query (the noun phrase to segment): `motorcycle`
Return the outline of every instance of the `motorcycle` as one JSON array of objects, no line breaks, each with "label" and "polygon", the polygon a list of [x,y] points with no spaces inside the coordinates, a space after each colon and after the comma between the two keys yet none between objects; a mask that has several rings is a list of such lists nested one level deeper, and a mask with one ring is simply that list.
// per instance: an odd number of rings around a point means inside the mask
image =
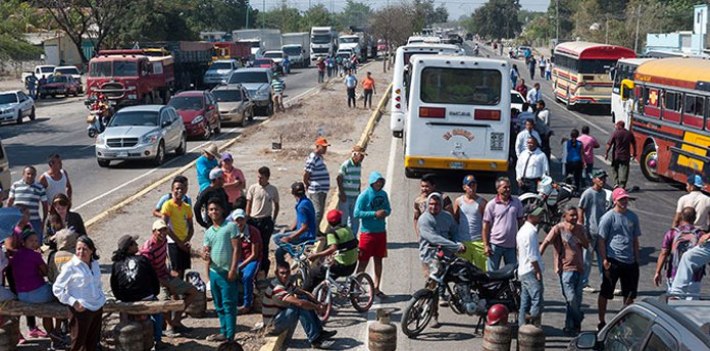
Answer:
[{"label": "motorcycle", "polygon": [[89,114],[86,121],[89,125],[87,127],[87,134],[90,138],[94,138],[99,134],[103,133],[110,119],[113,114],[113,110],[109,103],[106,99],[99,97],[94,97],[92,96],[84,102],[88,110],[89,108]]},{"label": "motorcycle", "polygon": [[488,309],[495,304],[504,304],[510,312],[518,312],[520,304],[520,283],[517,279],[517,264],[506,265],[499,270],[491,272],[484,272],[473,264],[459,257],[445,255],[443,251],[439,249],[435,259],[430,265],[430,272],[426,287],[415,292],[404,310],[401,323],[401,329],[410,339],[417,336],[423,331],[434,316],[438,316],[438,305],[439,299],[443,299],[456,314],[463,314],[479,317],[475,333],[485,324]]},{"label": "motorcycle", "polygon": [[573,198],[575,190],[574,186],[570,184],[562,182],[555,183],[552,178],[546,175],[537,183],[537,193],[530,192],[522,194],[519,198],[524,207],[531,203],[540,206],[544,209],[541,220],[540,225],[544,232],[548,232],[556,224],[560,222],[565,205]]}]

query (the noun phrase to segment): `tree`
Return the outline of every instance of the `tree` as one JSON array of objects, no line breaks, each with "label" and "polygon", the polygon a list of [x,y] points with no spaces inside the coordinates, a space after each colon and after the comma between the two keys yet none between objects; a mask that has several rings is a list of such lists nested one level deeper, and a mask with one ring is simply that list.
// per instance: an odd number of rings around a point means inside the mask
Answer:
[{"label": "tree", "polygon": [[430,26],[431,24],[440,23],[445,23],[448,21],[449,15],[447,8],[445,7],[443,3],[437,7],[429,20],[431,21]]},{"label": "tree", "polygon": [[[251,7],[247,7],[247,0],[201,0],[197,10],[187,15],[194,20],[193,24],[197,31],[215,30],[231,32],[233,30],[240,29],[246,27],[253,28],[258,24],[257,19],[259,15],[259,11]],[[248,17],[249,23],[246,22]],[[247,11],[249,12],[247,17]]]},{"label": "tree", "polygon": [[520,9],[520,5],[518,0],[491,0],[474,11],[470,23],[472,32],[477,33],[482,36],[493,38],[512,38],[518,35],[521,31],[521,24],[518,18],[518,13]]},{"label": "tree", "polygon": [[3,19],[0,23],[0,59],[5,60],[8,58],[16,60],[31,59],[37,59],[41,53],[42,49],[34,46],[27,42],[23,37],[23,33],[33,31],[40,26],[41,21],[37,22],[36,10],[27,3],[19,0],[8,0],[4,1],[0,1],[0,17]]},{"label": "tree", "polygon": [[415,30],[415,22],[416,11],[412,10],[411,6],[405,3],[401,3],[385,7],[374,13],[372,21],[372,29],[377,38],[384,39],[388,46],[398,46],[406,44],[407,40]]},{"label": "tree", "polygon": [[352,0],[347,0],[346,5],[342,13],[338,17],[338,22],[342,28],[348,28],[352,26],[357,27],[366,27],[368,26],[373,13],[372,9],[366,4]]},{"label": "tree", "polygon": [[275,28],[280,29],[282,33],[301,31],[303,18],[298,9],[293,7],[288,7],[285,0],[280,7],[266,12],[261,15],[258,23],[264,23],[264,27],[269,28]]},{"label": "tree", "polygon": [[301,23],[301,29],[305,31],[310,31],[310,28],[314,26],[336,26],[335,16],[328,11],[326,7],[322,4],[317,4],[308,9],[304,14]]}]

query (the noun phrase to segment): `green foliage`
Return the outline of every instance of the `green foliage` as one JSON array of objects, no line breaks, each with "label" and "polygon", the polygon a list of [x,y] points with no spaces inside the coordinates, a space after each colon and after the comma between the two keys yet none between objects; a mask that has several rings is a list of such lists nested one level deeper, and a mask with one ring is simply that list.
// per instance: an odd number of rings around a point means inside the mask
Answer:
[{"label": "green foliage", "polygon": [[322,4],[318,4],[313,6],[304,12],[302,21],[301,22],[301,29],[304,31],[310,31],[310,28],[314,26],[337,26],[335,15],[329,12],[326,7]]},{"label": "green foliage", "polygon": [[346,5],[342,13],[337,15],[337,20],[341,28],[345,29],[352,26],[359,27],[367,27],[372,19],[373,11],[370,6],[364,3],[351,0],[347,0]]},{"label": "green foliage", "polygon": [[293,32],[298,32],[303,30],[302,25],[303,18],[298,9],[293,7],[289,7],[284,3],[281,7],[262,13],[259,19],[258,26],[261,26],[263,20],[265,28],[271,28],[280,29],[282,33]]},{"label": "green foliage", "polygon": [[26,2],[18,0],[0,0],[0,16],[3,20],[0,23],[0,59],[4,59],[9,58],[17,60],[28,59],[37,59],[42,52],[42,48],[37,47],[29,43],[23,38],[22,34],[26,32],[33,32],[41,29],[41,22],[37,21],[47,17],[37,15],[37,11],[31,5]]},{"label": "green foliage", "polygon": [[493,38],[512,38],[517,36],[521,31],[521,25],[519,18],[520,5],[518,0],[489,0],[486,4],[475,10],[470,21],[466,21],[467,29],[484,37]]},{"label": "green foliage", "polygon": [[[419,32],[423,29],[437,23],[443,23],[447,22],[449,14],[446,8],[443,4],[436,8],[434,6],[434,0],[414,0],[411,5],[413,7],[414,11],[413,23],[414,31]],[[404,6],[409,4],[403,3]]]}]

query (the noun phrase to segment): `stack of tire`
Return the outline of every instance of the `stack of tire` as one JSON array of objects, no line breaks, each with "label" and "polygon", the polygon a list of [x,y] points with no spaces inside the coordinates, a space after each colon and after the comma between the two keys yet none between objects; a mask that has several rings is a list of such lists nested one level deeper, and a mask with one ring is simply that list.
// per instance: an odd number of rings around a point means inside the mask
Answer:
[{"label": "stack of tire", "polygon": [[147,319],[122,322],[117,325],[114,330],[114,334],[116,349],[118,351],[149,351],[152,349],[154,341],[153,336],[153,326],[151,320],[146,318]]},{"label": "stack of tire", "polygon": [[19,322],[19,318],[13,317],[8,318],[6,317],[0,317],[0,350],[16,350],[20,335]]}]

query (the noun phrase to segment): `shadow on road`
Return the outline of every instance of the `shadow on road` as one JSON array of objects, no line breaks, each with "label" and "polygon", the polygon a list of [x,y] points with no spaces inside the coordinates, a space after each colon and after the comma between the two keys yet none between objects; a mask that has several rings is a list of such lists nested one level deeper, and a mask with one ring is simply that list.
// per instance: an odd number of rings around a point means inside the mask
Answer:
[{"label": "shadow on road", "polygon": [[418,247],[418,243],[414,242],[405,242],[403,243],[399,242],[393,243],[391,242],[387,244],[388,248],[389,249],[393,250],[400,249],[417,249]]},{"label": "shadow on road", "polygon": [[[430,333],[423,333],[418,336],[415,340],[428,341],[435,341],[439,342],[444,341],[460,341],[473,339],[477,336],[471,334],[456,332],[449,333],[443,332],[432,332]],[[442,322],[442,328],[449,326],[470,327],[467,325],[455,324],[451,324]]]},{"label": "shadow on road", "polygon": [[47,123],[52,119],[49,117],[39,117],[32,121],[31,121],[26,117],[22,119],[24,124],[18,125],[14,122],[8,122],[2,123],[2,127],[0,127],[0,138],[6,140],[20,135],[36,133],[39,134],[51,134],[63,131],[55,126],[51,126]]}]

